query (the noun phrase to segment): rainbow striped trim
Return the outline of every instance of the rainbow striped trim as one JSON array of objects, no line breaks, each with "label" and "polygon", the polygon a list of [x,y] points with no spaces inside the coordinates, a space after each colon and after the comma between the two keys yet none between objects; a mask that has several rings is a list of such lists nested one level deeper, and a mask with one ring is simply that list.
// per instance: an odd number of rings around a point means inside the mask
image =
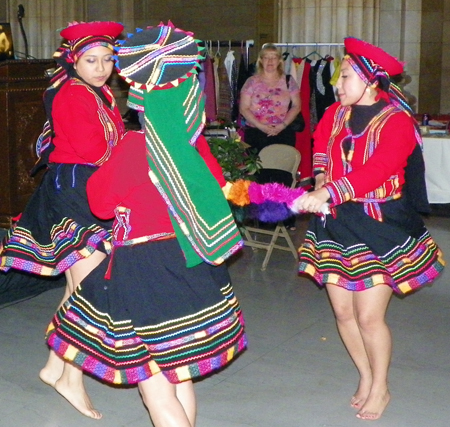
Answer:
[{"label": "rainbow striped trim", "polygon": [[47,245],[42,245],[34,239],[30,231],[17,225],[9,230],[4,240],[8,243],[0,246],[1,259],[0,270],[7,271],[11,268],[45,276],[55,276],[61,274],[78,261],[91,255],[103,241],[105,248],[110,249],[111,234],[102,227],[95,225],[84,227],[65,217],[60,223],[54,226],[50,232],[51,243]]},{"label": "rainbow striped trim", "polygon": [[415,290],[433,281],[442,271],[445,264],[441,252],[429,234],[425,232],[419,239],[410,238],[402,245],[394,248],[383,256],[377,256],[363,243],[346,248],[335,242],[328,240],[318,242],[314,233],[308,230],[304,245],[300,248],[300,257],[299,272],[303,272],[313,277],[319,285],[331,284],[340,286],[352,291],[361,291],[380,284],[388,284],[397,294],[404,294]]},{"label": "rainbow striped trim", "polygon": [[122,385],[134,384],[144,380],[159,372],[163,372],[170,382],[177,383],[207,375],[225,366],[247,347],[247,340],[244,330],[244,322],[239,304],[233,292],[230,284],[221,289],[225,299],[213,306],[192,315],[155,325],[135,329],[130,320],[113,321],[109,315],[98,311],[80,295],[78,289],[74,294],[55,315],[47,331],[47,342],[59,356],[75,364],[85,371],[106,382]]}]

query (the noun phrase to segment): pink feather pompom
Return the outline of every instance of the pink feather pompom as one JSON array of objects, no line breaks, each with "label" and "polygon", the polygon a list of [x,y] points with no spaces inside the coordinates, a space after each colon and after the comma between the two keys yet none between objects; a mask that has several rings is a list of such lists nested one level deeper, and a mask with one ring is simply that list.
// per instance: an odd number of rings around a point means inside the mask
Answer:
[{"label": "pink feather pompom", "polygon": [[301,187],[299,187],[292,190],[289,195],[289,199],[285,201],[288,207],[292,210],[291,207],[295,200],[299,198],[299,197],[307,192],[308,191]]},{"label": "pink feather pompom", "polygon": [[256,182],[252,182],[249,187],[248,189],[248,193],[249,197],[251,203],[260,204],[261,204],[265,201],[264,196],[262,193],[262,186]]},{"label": "pink feather pompom", "polygon": [[305,190],[301,187],[293,189],[285,186],[283,184],[277,183],[259,184],[254,182],[250,184],[248,192],[251,203],[260,204],[269,201],[279,203],[285,203],[289,206],[301,195],[305,193]]}]

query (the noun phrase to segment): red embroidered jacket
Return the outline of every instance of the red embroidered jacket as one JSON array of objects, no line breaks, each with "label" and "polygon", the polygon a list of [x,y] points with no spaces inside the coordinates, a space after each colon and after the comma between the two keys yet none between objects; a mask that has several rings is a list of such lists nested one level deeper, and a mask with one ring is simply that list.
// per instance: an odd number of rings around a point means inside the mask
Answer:
[{"label": "red embroidered jacket", "polygon": [[[364,131],[359,136],[352,135],[347,126],[351,111],[350,107],[343,107],[338,102],[329,107],[319,124],[314,134],[313,164],[315,174],[322,172],[326,175],[325,186],[329,192],[332,200],[332,205],[338,205],[349,200],[368,203],[375,202],[382,202],[400,197],[402,186],[404,182],[404,169],[407,163],[407,159],[415,147],[416,137],[413,119],[404,112],[390,104],[374,117]],[[350,143],[353,137],[353,149],[346,157],[342,144],[347,137]]]},{"label": "red embroidered jacket", "polygon": [[88,164],[101,165],[110,156],[112,148],[116,145],[123,135],[124,127],[120,113],[115,103],[112,92],[106,85],[101,88],[108,100],[112,101],[113,109],[111,110],[89,86],[77,79],[72,79],[65,83],[55,97],[52,108],[53,125],[55,134],[53,141],[55,148],[50,155],[50,162],[55,163]]}]

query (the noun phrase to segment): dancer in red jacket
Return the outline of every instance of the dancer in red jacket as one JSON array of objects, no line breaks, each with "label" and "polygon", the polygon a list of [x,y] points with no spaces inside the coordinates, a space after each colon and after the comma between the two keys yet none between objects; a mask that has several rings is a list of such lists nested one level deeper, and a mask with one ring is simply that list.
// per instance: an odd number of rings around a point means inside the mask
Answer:
[{"label": "dancer in red jacket", "polygon": [[398,87],[389,78],[403,72],[403,65],[396,59],[379,48],[354,38],[345,38],[346,54],[342,63],[337,88],[340,101],[326,111],[314,134],[314,171],[316,178],[315,190],[300,197],[297,208],[316,213],[325,202],[329,202],[331,213],[324,220],[316,216],[312,219],[300,252],[300,272],[308,274],[327,289],[342,339],[360,374],[359,384],[350,404],[357,409],[357,417],[369,420],[379,419],[389,401],[388,376],[392,347],[390,331],[385,321],[385,315],[392,293],[404,294],[418,289],[434,280],[442,270],[444,265],[441,252],[430,236],[418,212],[428,209],[426,195],[420,133],[411,111]]}]

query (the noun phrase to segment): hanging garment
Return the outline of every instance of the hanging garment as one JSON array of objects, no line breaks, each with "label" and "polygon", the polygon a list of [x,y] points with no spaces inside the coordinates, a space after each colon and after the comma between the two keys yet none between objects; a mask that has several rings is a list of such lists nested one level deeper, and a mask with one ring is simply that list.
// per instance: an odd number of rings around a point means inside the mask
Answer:
[{"label": "hanging garment", "polygon": [[233,121],[236,119],[235,114],[237,102],[237,65],[234,53],[235,51],[229,50],[226,56],[224,61],[224,65],[227,71],[228,79],[230,88],[231,100],[230,98],[231,120]]},{"label": "hanging garment", "polygon": [[[241,48],[241,58],[239,63],[237,79],[237,98],[236,102],[234,106],[233,116],[236,117],[238,127],[240,128],[246,125],[242,122],[243,116],[239,114],[239,103],[240,93],[242,88],[246,81],[251,75],[248,70],[248,59],[246,56],[245,50]],[[241,136],[243,137],[243,131]]]},{"label": "hanging garment", "polygon": [[293,76],[291,68],[291,65],[294,58],[290,53],[286,51],[282,55],[282,57],[284,61],[284,70],[285,74],[289,74]]},{"label": "hanging garment", "polygon": [[227,122],[231,122],[232,100],[231,86],[230,85],[226,68],[222,60],[218,65],[219,87],[218,112],[217,117]]},{"label": "hanging garment", "polygon": [[208,56],[204,62],[203,66],[205,78],[205,82],[204,91],[206,97],[205,108],[205,112],[207,121],[212,121],[216,120],[217,116],[217,106],[215,86],[214,65],[214,60]]},{"label": "hanging garment", "polygon": [[[215,91],[216,109],[216,110],[218,114],[219,107],[220,91],[219,70],[219,65],[221,60],[221,56],[219,51],[217,51],[213,59],[213,68],[214,82],[215,88],[214,86]],[[216,118],[217,120],[217,115]]]},{"label": "hanging garment", "polygon": [[238,69],[237,86],[237,90],[239,94],[241,92],[240,91],[245,83],[245,82],[251,75],[248,68],[249,66],[247,57],[244,49],[241,49],[241,56]]},{"label": "hanging garment", "polygon": [[[340,73],[341,66],[341,62],[340,58],[336,57],[333,62],[334,71],[333,71],[330,83],[332,86],[336,86]],[[335,97],[336,101],[339,101],[339,97],[337,95],[337,91],[335,91]]]},{"label": "hanging garment", "polygon": [[235,60],[234,51],[230,50],[227,53],[227,54],[224,61],[224,65],[226,69],[228,77],[228,79],[231,85],[232,79],[232,71],[235,65]]},{"label": "hanging garment", "polygon": [[230,71],[229,80],[231,97],[230,101],[231,121],[234,122],[238,119],[238,95],[237,84],[238,74],[237,63],[234,56],[234,53],[231,51],[233,53],[232,58],[233,60],[229,62],[231,66]]},{"label": "hanging garment", "polygon": [[313,70],[315,75],[315,79],[313,89],[313,95],[315,99],[315,104],[317,115],[317,120],[320,121],[326,109],[335,102],[334,90],[332,85],[330,83],[331,78],[330,63],[327,59],[321,59],[314,65]]},{"label": "hanging garment", "polygon": [[317,61],[312,61],[306,58],[306,60],[309,65],[309,77],[310,97],[309,99],[310,115],[311,133],[313,133],[318,123],[318,117],[317,113],[315,93],[316,81],[316,75],[314,67]]},{"label": "hanging garment", "polygon": [[301,183],[306,186],[311,183],[312,177],[312,142],[311,123],[310,100],[311,96],[310,83],[309,79],[311,66],[309,62],[300,58],[294,58],[292,66],[292,72],[296,79],[300,88],[301,111],[305,120],[305,127],[304,131],[296,134],[296,141],[295,146],[301,154],[301,161],[299,166],[300,178]]}]

